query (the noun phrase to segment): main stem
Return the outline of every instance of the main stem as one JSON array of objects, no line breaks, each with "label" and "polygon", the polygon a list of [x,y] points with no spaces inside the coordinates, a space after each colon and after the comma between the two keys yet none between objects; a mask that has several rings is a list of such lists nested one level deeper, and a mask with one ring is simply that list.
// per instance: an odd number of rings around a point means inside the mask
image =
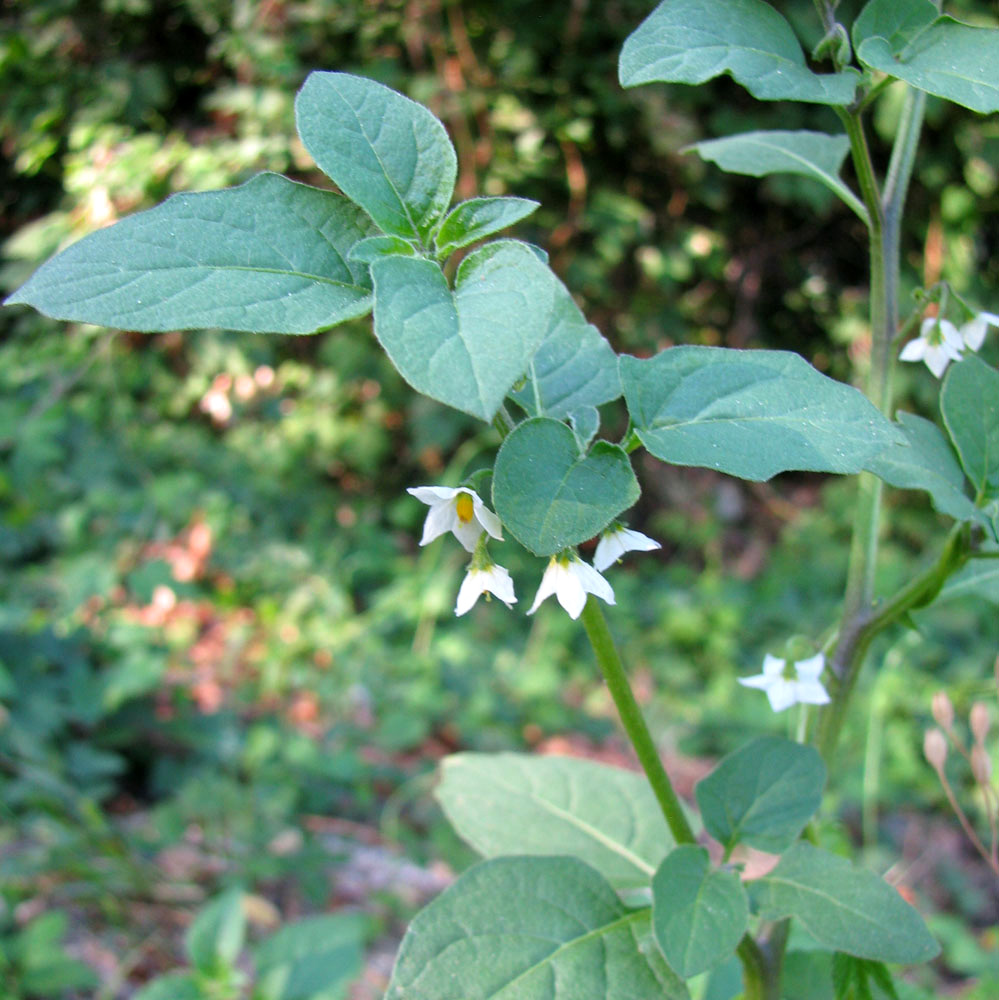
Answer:
[{"label": "main stem", "polygon": [[[626,733],[650,784],[669,828],[677,844],[694,844],[696,839],[660,757],[630,685],[621,659],[603,614],[595,598],[591,595],[587,599],[581,618],[598,663]],[[747,933],[736,948],[743,967],[745,1000],[778,1000],[778,978],[768,969],[766,959],[754,940]]]}]

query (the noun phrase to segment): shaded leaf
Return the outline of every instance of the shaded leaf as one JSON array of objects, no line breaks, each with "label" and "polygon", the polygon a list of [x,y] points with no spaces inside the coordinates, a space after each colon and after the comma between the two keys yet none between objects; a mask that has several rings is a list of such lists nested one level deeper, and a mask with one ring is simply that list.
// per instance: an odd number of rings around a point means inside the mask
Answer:
[{"label": "shaded leaf", "polygon": [[263,173],[240,187],[220,191],[178,194],[153,209],[137,213],[81,239],[42,266],[5,304],[27,303],[52,318],[148,332],[216,327],[241,331],[310,334],[370,311],[370,284],[364,265],[348,259],[354,245],[374,230],[360,209],[338,195],[293,182],[277,174]]},{"label": "shaded leaf", "polygon": [[522,198],[505,196],[474,198],[454,206],[443,221],[434,239],[439,257],[444,257],[456,250],[511,226],[534,212],[540,206],[539,202]]},{"label": "shaded leaf", "polygon": [[246,926],[246,916],[243,901],[243,892],[239,889],[231,889],[210,902],[200,911],[188,930],[185,939],[186,948],[192,964],[201,972],[210,974],[219,967],[231,966],[243,948]]},{"label": "shaded leaf", "polygon": [[442,778],[435,794],[454,830],[484,857],[518,854],[542,855],[567,854],[586,862],[602,874],[616,889],[647,886],[658,864],[674,842],[647,781],[639,774],[592,761],[552,756],[538,757],[512,753],[496,754],[463,753],[450,756],[442,764]]},{"label": "shaded leaf", "polygon": [[962,466],[976,493],[988,497],[999,496],[999,373],[973,354],[949,368],[941,390],[940,404],[945,425],[960,458]]}]

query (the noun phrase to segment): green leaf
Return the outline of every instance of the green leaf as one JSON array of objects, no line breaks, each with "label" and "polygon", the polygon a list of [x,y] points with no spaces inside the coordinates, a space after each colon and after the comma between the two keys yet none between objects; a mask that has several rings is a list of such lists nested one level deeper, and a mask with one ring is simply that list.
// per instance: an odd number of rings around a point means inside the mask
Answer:
[{"label": "green leaf", "polygon": [[942,387],[940,404],[945,425],[957,451],[966,474],[977,494],[992,497],[999,495],[999,373],[976,356],[969,356],[949,368]]},{"label": "green leaf", "polygon": [[781,982],[782,1000],[835,1000],[832,983],[832,973],[833,953],[823,950],[789,950],[785,957]]},{"label": "green leaf", "polygon": [[621,393],[616,354],[596,327],[588,323],[566,288],[557,281],[554,306],[545,336],[528,366],[528,380],[523,388],[511,393],[511,397],[531,415],[564,418],[573,410],[585,407],[595,407],[619,397]]},{"label": "green leaf", "polygon": [[874,961],[909,963],[927,961],[940,951],[918,912],[904,900],[895,889],[874,873],[852,866],[847,860],[800,841],[792,847],[770,873],[755,884],[759,891],[754,894],[762,919],[775,920],[791,917],[800,920],[805,930],[820,943],[831,949]]},{"label": "green leaf", "polygon": [[663,0],[625,42],[619,61],[619,80],[624,87],[659,81],[698,84],[727,73],[759,100],[789,100],[834,105],[848,105],[853,99],[859,75],[854,69],[834,74],[816,75],[807,68],[802,50],[788,22],[764,0]]},{"label": "green leaf", "polygon": [[866,66],[902,80],[919,89],[981,113],[999,112],[999,30],[965,24],[947,16],[939,16],[933,23],[914,34],[919,15],[914,12],[901,29],[888,37],[877,35],[865,39],[857,48],[857,58]]},{"label": "green leaf", "polygon": [[899,412],[897,416],[899,428],[905,441],[890,445],[867,463],[867,470],[891,485],[899,488],[924,490],[929,493],[934,507],[940,512],[958,520],[969,520],[978,516],[974,503],[964,494],[965,478],[953,449],[941,430],[932,422],[909,413]]},{"label": "green leaf", "polygon": [[898,53],[920,33],[936,20],[939,12],[932,0],[870,0],[853,23],[851,34],[854,48],[858,50],[867,38],[879,37],[887,41],[893,52]]},{"label": "green leaf", "polygon": [[505,197],[480,197],[471,199],[454,206],[443,221],[434,239],[439,257],[446,257],[455,250],[484,238],[512,225],[533,213],[541,204],[527,198]]},{"label": "green leaf", "polygon": [[570,411],[567,418],[575,436],[580,451],[587,449],[598,431],[600,424],[600,414],[594,406],[583,406]]},{"label": "green leaf", "polygon": [[833,984],[836,1000],[899,1000],[890,974],[883,964],[839,953],[834,956],[832,974]]},{"label": "green leaf", "polygon": [[426,242],[432,229],[450,205],[457,171],[457,157],[442,123],[427,109],[383,85],[365,78],[344,73],[311,72],[295,99],[296,121],[301,139],[318,166],[387,233]]},{"label": "green leaf", "polygon": [[376,336],[403,377],[419,392],[487,421],[492,419],[514,382],[522,376],[547,327],[554,297],[555,278],[526,245],[509,240],[483,246],[467,256],[458,270],[454,293],[450,290],[438,264],[421,258],[383,257],[370,265],[375,288],[374,327]]},{"label": "green leaf", "polygon": [[537,555],[551,555],[593,537],[639,498],[639,487],[627,455],[619,446],[598,440],[586,454],[580,454],[573,431],[561,421],[540,417],[524,421],[508,435],[498,453],[494,469],[493,498],[495,509],[503,523],[522,544]]},{"label": "green leaf", "polygon": [[590,864],[617,889],[647,886],[658,864],[674,843],[647,781],[639,774],[587,760],[552,756],[538,757],[512,753],[494,754],[463,753],[450,756],[442,764],[442,778],[435,794],[453,828],[468,844],[485,857],[515,854],[539,855],[568,854]]},{"label": "green leaf", "polygon": [[147,332],[218,327],[239,331],[308,334],[364,314],[370,310],[370,285],[364,265],[348,260],[351,247],[373,231],[369,219],[345,198],[265,172],[239,187],[220,191],[178,194],[153,209],[137,213],[81,239],[42,266],[5,304],[26,303],[52,318]]},{"label": "green leaf", "polygon": [[999,558],[973,560],[948,580],[937,599],[941,600],[972,596],[980,598],[995,604],[999,604]]},{"label": "green leaf", "polygon": [[670,348],[647,360],[621,355],[619,365],[623,389],[636,432],[647,449],[658,458],[674,464],[710,467],[748,480],[765,480],[782,471],[797,470],[854,473],[901,435],[858,390],[822,375],[795,353],[760,350],[745,351],[711,347],[685,346]]},{"label": "green leaf", "polygon": [[376,235],[359,241],[350,251],[349,260],[369,264],[382,256],[397,255],[411,257],[417,255],[417,249],[413,243],[398,236]]},{"label": "green leaf", "polygon": [[135,994],[133,1000],[207,1000],[194,976],[189,973],[182,972],[168,974],[157,978],[145,986]]},{"label": "green leaf", "polygon": [[731,871],[712,870],[707,850],[695,845],[680,845],[670,852],[661,864],[653,879],[653,928],[655,936],[669,965],[681,977],[688,978],[716,966],[733,952],[746,929],[748,918],[748,901],[737,874]]},{"label": "green leaf", "polygon": [[798,131],[757,131],[697,143],[687,148],[726,171],[757,177],[780,173],[801,175],[818,181],[830,189],[866,222],[867,212],[863,204],[839,176],[845,158],[849,150],[849,139],[844,135],[836,135],[802,130]]},{"label": "green leaf", "polygon": [[192,964],[202,973],[211,974],[221,967],[227,967],[233,964],[243,948],[245,938],[246,920],[242,889],[231,889],[205,906],[199,913],[189,928],[185,937],[186,948]]},{"label": "green leaf", "polygon": [[362,970],[362,925],[359,915],[325,914],[304,919],[281,928],[258,946],[254,954],[257,977],[256,995],[263,1000],[339,1000],[346,995],[349,984]]},{"label": "green leaf", "polygon": [[648,1000],[653,997],[687,998],[686,987],[672,976],[654,949],[647,949],[650,910],[628,910],[598,873],[577,859],[560,857],[506,857],[482,862],[472,868],[412,920],[401,946],[385,1000],[607,1000]]},{"label": "green leaf", "polygon": [[820,804],[826,777],[826,769],[821,757],[814,748],[776,737],[761,737],[727,755],[708,776],[698,783],[695,793],[706,829],[729,851],[737,842],[773,853],[781,853],[792,844]]}]

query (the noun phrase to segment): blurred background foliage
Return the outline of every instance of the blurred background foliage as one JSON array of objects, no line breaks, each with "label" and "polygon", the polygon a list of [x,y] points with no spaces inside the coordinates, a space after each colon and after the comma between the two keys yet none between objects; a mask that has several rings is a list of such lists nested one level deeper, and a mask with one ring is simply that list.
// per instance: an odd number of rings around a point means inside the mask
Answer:
[{"label": "blurred background foliage", "polygon": [[[142,983],[182,962],[181,929],[216,890],[239,885],[264,907],[260,924],[333,908],[364,910],[370,964],[354,996],[377,996],[397,932],[419,898],[471,859],[445,827],[427,793],[434,760],[456,749],[539,748],[625,759],[579,628],[552,608],[531,618],[485,603],[459,622],[451,614],[465,554],[446,542],[417,548],[423,509],[403,492],[408,485],[452,482],[491,459],[494,433],[409,391],[359,322],[310,338],[253,337],[217,331],[149,336],[55,323],[21,309],[0,313],[0,941],[0,997],[131,996]],[[617,350],[646,355],[676,342],[795,349],[841,380],[863,372],[866,356],[864,238],[859,222],[824,190],[794,177],[757,181],[723,174],[682,151],[689,142],[757,127],[837,129],[828,108],[757,104],[725,78],[700,88],[619,88],[615,62],[622,42],[651,8],[650,0],[488,0],[5,0],[0,5],[0,285],[9,292],[64,244],[177,191],[234,185],[265,169],[326,186],[294,134],[293,96],[311,68],[368,74],[428,105],[446,122],[460,158],[457,198],[509,192],[543,204],[516,234],[548,248],[553,266]],[[663,552],[612,571],[620,609],[611,617],[663,748],[688,788],[712,759],[747,736],[785,725],[733,681],[794,632],[816,637],[832,622],[843,578],[853,485],[799,474],[756,485],[642,461],[643,494],[632,523],[665,542]],[[942,809],[944,797],[919,751],[932,691],[946,686],[961,711],[987,692],[997,635],[995,606],[957,598],[919,614],[918,628],[879,648],[834,781],[830,812],[879,869],[897,861],[898,878],[937,919],[946,950],[927,989],[994,997],[999,967],[995,890]],[[906,292],[943,277],[977,307],[999,310],[999,122],[932,100],[905,231]],[[893,494],[881,585],[893,587],[939,543],[942,525],[920,494]],[[936,387],[921,369],[899,373],[905,407],[934,416]],[[871,118],[876,155],[883,164],[901,96],[889,91]],[[542,567],[508,545],[497,552],[527,600]],[[808,44],[817,40],[811,0],[778,3]],[[357,876],[358,844],[375,851],[380,876]],[[990,3],[953,3],[951,13],[988,22]],[[622,422],[613,405],[603,414],[611,434]],[[24,971],[33,953],[44,990]]]}]

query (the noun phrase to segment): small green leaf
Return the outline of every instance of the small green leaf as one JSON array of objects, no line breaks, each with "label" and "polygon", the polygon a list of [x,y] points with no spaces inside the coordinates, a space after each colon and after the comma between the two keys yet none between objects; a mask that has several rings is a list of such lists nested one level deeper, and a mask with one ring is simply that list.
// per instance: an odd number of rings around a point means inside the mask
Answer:
[{"label": "small green leaf", "polygon": [[385,233],[426,242],[432,229],[450,205],[457,171],[457,157],[442,123],[427,109],[383,85],[366,78],[343,73],[311,72],[297,96],[295,104],[297,128],[306,148],[318,165],[350,199],[363,208]]},{"label": "small green leaf", "polygon": [[417,255],[417,248],[409,241],[397,236],[377,235],[362,239],[350,249],[349,260],[369,264],[382,256],[397,255],[410,257]]},{"label": "small green leaf", "polygon": [[543,417],[529,419],[517,426],[505,439],[496,459],[493,484],[494,506],[503,523],[522,544],[537,555],[551,555],[593,537],[639,498],[639,487],[627,455],[620,447],[598,440],[585,455],[580,453],[572,430],[562,422]]},{"label": "small green leaf", "polygon": [[920,33],[935,21],[939,12],[933,0],[870,0],[854,22],[851,31],[854,48],[858,49],[867,38],[879,37],[886,40],[894,53],[899,53]]},{"label": "small green leaf", "polygon": [[[949,579],[936,600],[943,600],[971,596],[999,605],[999,558],[973,560]],[[998,551],[994,545],[990,551]]]},{"label": "small green leaf", "polygon": [[191,973],[182,972],[168,974],[157,978],[142,988],[134,995],[134,1000],[206,1000],[205,994],[199,986],[196,978]]},{"label": "small green leaf", "polygon": [[899,412],[897,416],[899,428],[906,442],[893,444],[867,463],[867,469],[889,484],[899,488],[924,490],[929,493],[933,506],[940,512],[958,520],[969,520],[978,517],[973,501],[965,495],[965,478],[953,449],[941,430],[932,422],[909,413]]},{"label": "small green leaf", "polygon": [[834,192],[863,220],[867,221],[867,211],[863,204],[839,176],[850,145],[847,136],[803,131],[756,131],[698,143],[687,147],[725,171],[757,177],[780,173],[801,175],[818,181]]},{"label": "small green leaf", "polygon": [[374,327],[376,336],[403,377],[420,393],[487,421],[492,419],[512,385],[520,378],[547,329],[554,296],[555,278],[526,245],[511,240],[486,245],[467,256],[458,270],[454,293],[449,288],[439,265],[426,259],[391,256],[375,260],[370,266],[375,288]]},{"label": "small green leaf", "polygon": [[940,404],[945,425],[959,456],[965,472],[976,494],[991,497],[999,496],[999,373],[977,357],[969,356],[949,368],[943,383]]},{"label": "small green leaf", "polygon": [[583,406],[570,411],[567,418],[575,436],[580,451],[586,450],[598,432],[600,424],[600,413],[594,406]]},{"label": "small green leaf", "polygon": [[482,856],[568,854],[590,864],[617,889],[647,886],[656,866],[674,843],[647,781],[640,774],[586,760],[554,756],[536,757],[514,753],[493,754],[463,753],[450,756],[442,764],[442,777],[435,794],[454,830]]},{"label": "small green leaf", "polygon": [[688,978],[714,967],[732,954],[746,929],[748,918],[748,900],[736,872],[712,869],[707,850],[695,845],[682,845],[673,849],[662,862],[653,879],[653,928],[655,936],[670,967],[682,978]]},{"label": "small green leaf", "polygon": [[917,34],[911,35],[913,21],[907,22],[906,28],[889,38],[878,36],[868,37],[857,48],[857,56],[862,64],[908,83],[914,87],[981,113],[999,112],[999,29],[968,25],[948,16],[941,16]]},{"label": "small green leaf", "polygon": [[547,416],[559,419],[566,417],[570,411],[583,407],[595,407],[619,397],[621,393],[616,354],[596,327],[588,323],[566,288],[558,281],[555,290],[555,302],[546,334],[529,364],[527,382],[523,388],[511,393],[511,397],[532,416]]},{"label": "small green leaf", "polygon": [[43,265],[5,304],[27,303],[52,318],[147,332],[217,327],[252,332],[309,334],[366,313],[371,308],[370,285],[365,266],[348,259],[354,245],[373,231],[370,221],[345,198],[265,172],[241,186],[227,190],[174,195],[155,208],[128,217],[107,228],[91,233]]},{"label": "small green leaf", "polygon": [[838,952],[833,959],[832,978],[835,996],[835,1000],[898,1000],[898,995],[890,974],[882,963],[858,958]]},{"label": "small green leaf", "polygon": [[640,440],[653,455],[672,464],[710,467],[748,480],[765,480],[782,471],[797,470],[855,473],[893,441],[902,440],[900,433],[858,390],[824,376],[797,355],[788,352],[685,346],[668,349],[645,361],[625,355],[618,358],[622,385],[631,417]]},{"label": "small green leaf", "polygon": [[533,213],[541,203],[528,199],[504,196],[500,197],[477,197],[454,206],[442,222],[434,240],[439,257],[446,257],[455,250],[482,239],[512,225]]},{"label": "small green leaf", "polygon": [[820,75],[809,71],[800,45],[787,21],[764,0],[663,0],[625,42],[619,61],[619,80],[624,87],[659,81],[698,84],[727,73],[759,100],[788,100],[845,106],[852,101],[860,74],[851,69],[840,73]]},{"label": "small green leaf", "polygon": [[774,869],[753,886],[759,891],[754,894],[761,917],[767,921],[791,917],[800,920],[805,930],[823,946],[855,956],[884,962],[913,963],[929,960],[939,952],[939,947],[928,931],[919,913],[903,899],[895,889],[874,873],[852,866],[847,860],[802,842],[791,847]]},{"label": "small green leaf", "polygon": [[385,1000],[492,1000],[605,1000],[689,999],[685,986],[671,974],[654,949],[646,950],[650,910],[628,910],[598,873],[581,861],[564,857],[503,857],[477,864],[415,917],[403,939]]},{"label": "small green leaf", "polygon": [[243,948],[245,938],[246,918],[242,890],[232,889],[207,904],[199,913],[187,931],[186,948],[192,964],[202,973],[211,974],[221,967],[227,967],[233,964]]},{"label": "small green leaf", "polygon": [[779,854],[792,844],[820,804],[826,777],[826,769],[821,757],[814,748],[776,737],[764,737],[756,739],[725,757],[710,774],[696,785],[696,797],[706,829],[728,850],[738,843]]}]

